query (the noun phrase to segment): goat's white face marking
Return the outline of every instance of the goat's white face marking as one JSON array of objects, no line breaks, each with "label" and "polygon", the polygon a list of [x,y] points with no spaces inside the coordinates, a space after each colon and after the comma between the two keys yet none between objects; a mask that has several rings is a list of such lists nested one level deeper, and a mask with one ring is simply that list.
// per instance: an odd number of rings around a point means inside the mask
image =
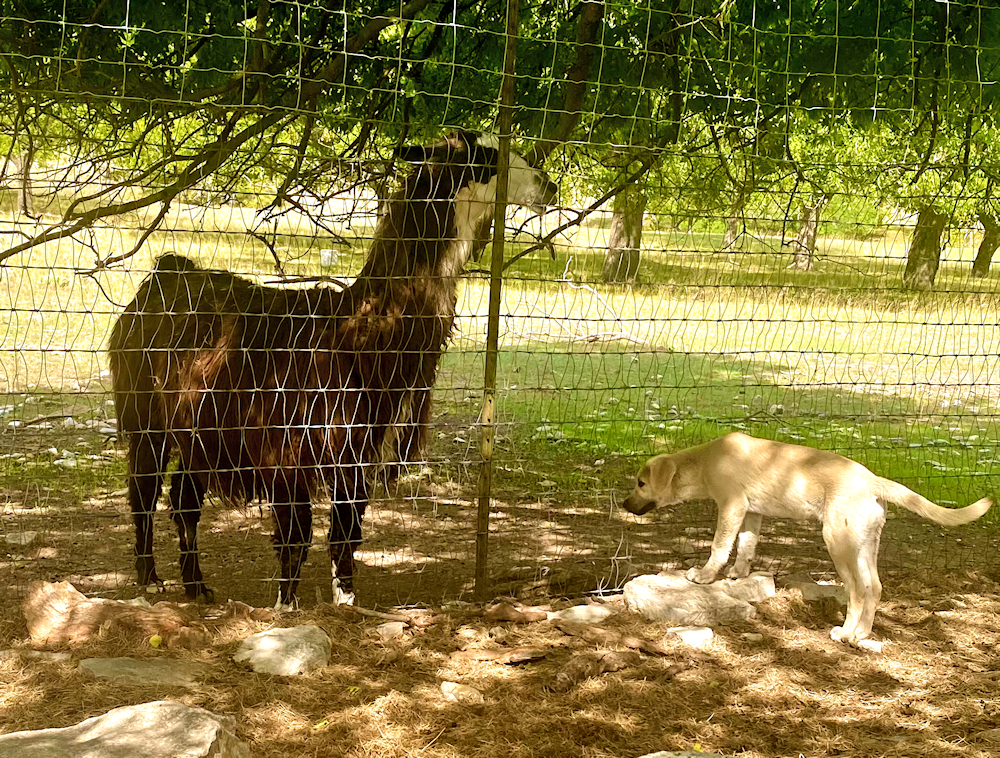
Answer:
[{"label": "goat's white face marking", "polygon": [[[507,203],[519,205],[531,205],[552,200],[554,187],[545,172],[531,167],[520,154],[510,151],[508,161],[508,182]],[[476,141],[476,145],[489,150],[498,151],[500,146],[499,138],[492,134],[480,134]],[[489,182],[484,185],[489,202],[495,202],[496,196],[497,178],[494,172]]]},{"label": "goat's white face marking", "polygon": [[[495,163],[489,167],[492,171],[487,182],[471,182],[457,192],[454,199],[455,209],[456,241],[453,248],[454,254],[447,269],[447,274],[458,275],[466,264],[473,248],[475,235],[479,222],[493,210],[496,200],[498,182]],[[531,167],[520,154],[510,151],[508,161],[508,182],[507,203],[514,205],[534,205],[548,202],[555,197],[556,187],[543,171]],[[488,151],[497,151],[499,147],[499,138],[491,133],[477,136],[475,146]]]}]

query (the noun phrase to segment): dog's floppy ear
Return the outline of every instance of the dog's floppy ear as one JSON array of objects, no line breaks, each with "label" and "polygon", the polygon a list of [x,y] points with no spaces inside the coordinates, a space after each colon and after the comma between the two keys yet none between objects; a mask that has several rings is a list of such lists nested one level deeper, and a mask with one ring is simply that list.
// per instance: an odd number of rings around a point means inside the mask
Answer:
[{"label": "dog's floppy ear", "polygon": [[649,467],[649,474],[654,491],[658,493],[664,493],[669,492],[672,485],[673,479],[677,471],[677,467],[676,463],[671,456],[659,456],[650,461]]}]

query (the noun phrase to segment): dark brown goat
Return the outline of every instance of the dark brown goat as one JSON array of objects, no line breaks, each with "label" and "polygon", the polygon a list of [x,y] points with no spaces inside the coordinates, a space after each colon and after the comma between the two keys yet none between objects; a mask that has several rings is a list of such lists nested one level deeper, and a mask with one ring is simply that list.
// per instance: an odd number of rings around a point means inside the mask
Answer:
[{"label": "dark brown goat", "polygon": [[[498,152],[495,138],[462,132],[433,146],[402,149],[400,157],[417,165],[379,223],[364,267],[350,288],[283,289],[260,286],[226,272],[203,270],[182,256],[164,255],[114,326],[109,349],[119,429],[128,440],[128,499],[136,530],[136,566],[140,585],[159,584],[152,554],[152,516],[172,450],[180,460],[170,482],[169,502],[179,535],[182,579],[188,596],[212,601],[214,595],[204,584],[198,557],[197,530],[204,495],[209,490],[236,504],[260,497],[271,504],[274,515],[274,545],[280,561],[279,604],[292,603],[312,535],[311,501],[326,493],[332,500],[329,546],[335,603],[353,600],[354,551],[361,542],[361,521],[368,502],[372,468],[382,462],[384,449],[394,440],[402,460],[416,460],[423,447],[429,415],[429,394],[455,318],[457,279],[469,255],[477,221],[494,206]],[[556,189],[547,176],[511,154],[508,200],[518,204],[540,204],[553,199]]]}]

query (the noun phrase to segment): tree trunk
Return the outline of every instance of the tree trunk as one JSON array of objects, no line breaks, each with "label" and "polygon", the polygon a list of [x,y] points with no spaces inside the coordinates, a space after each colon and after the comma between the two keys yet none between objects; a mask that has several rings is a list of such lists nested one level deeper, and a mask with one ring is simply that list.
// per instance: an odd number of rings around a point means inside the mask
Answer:
[{"label": "tree trunk", "polygon": [[643,217],[647,199],[639,186],[633,182],[615,196],[609,244],[604,263],[603,280],[607,283],[622,283],[634,281],[639,268]]},{"label": "tree trunk", "polygon": [[31,218],[35,218],[33,202],[31,179],[31,167],[33,160],[33,151],[30,147],[18,156],[11,156],[8,164],[12,171],[17,199],[16,204],[16,211],[18,215],[26,215]]},{"label": "tree trunk", "polygon": [[743,244],[737,244],[745,231],[745,211],[748,195],[744,192],[740,192],[730,208],[726,218],[726,226],[721,249],[722,252],[740,248]]},{"label": "tree trunk", "polygon": [[808,270],[812,268],[817,232],[818,223],[821,212],[828,200],[827,196],[823,195],[813,203],[803,205],[800,217],[800,226],[796,239],[792,242],[793,252],[792,268],[803,270]]},{"label": "tree trunk", "polygon": [[981,212],[978,217],[984,228],[984,234],[972,267],[972,274],[976,277],[986,277],[989,272],[993,256],[1000,245],[1000,221],[990,213]]},{"label": "tree trunk", "polygon": [[939,213],[930,207],[925,207],[919,212],[916,226],[907,255],[907,261],[903,278],[904,287],[908,289],[925,290],[932,290],[939,266],[942,247],[941,238],[949,217]]}]

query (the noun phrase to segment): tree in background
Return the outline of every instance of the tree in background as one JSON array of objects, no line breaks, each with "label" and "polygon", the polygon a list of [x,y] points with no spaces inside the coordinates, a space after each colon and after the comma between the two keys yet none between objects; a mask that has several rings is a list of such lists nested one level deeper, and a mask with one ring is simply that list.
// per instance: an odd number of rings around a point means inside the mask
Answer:
[{"label": "tree in background", "polygon": [[[849,5],[826,0],[811,5],[687,0],[648,4],[543,0],[524,8],[518,51],[518,134],[536,138],[530,158],[537,164],[565,144],[564,156],[590,168],[574,182],[589,195],[611,203],[616,232],[604,269],[609,280],[634,277],[640,252],[643,208],[667,206],[731,219],[724,244],[735,245],[757,193],[788,198],[785,223],[799,227],[793,265],[811,265],[823,199],[838,193],[872,195],[918,219],[905,286],[930,287],[947,225],[973,219],[986,207],[997,166],[993,120],[1000,63],[1000,42],[983,31],[1000,27],[996,0],[973,5],[887,1]],[[257,204],[271,220],[293,208],[330,231],[324,209],[331,195],[363,184],[381,197],[392,189],[392,148],[451,126],[490,128],[494,122],[504,47],[505,1],[423,0],[320,4],[257,3],[253,7],[192,0],[181,16],[167,0],[88,0],[56,5],[10,0],[0,21],[4,57],[0,142],[8,167],[19,166],[22,189],[40,166],[48,167],[42,202],[64,187],[87,187],[58,209],[59,215],[0,253],[0,260],[61,237],[80,237],[90,226],[126,213],[143,213],[146,229],[131,251],[95,257],[96,267],[111,265],[134,254],[180,198]],[[875,175],[875,184],[822,145],[836,131],[850,135],[851,153]],[[949,217],[943,226],[929,223],[933,213]],[[652,196],[650,187],[667,188],[668,198]]]}]

